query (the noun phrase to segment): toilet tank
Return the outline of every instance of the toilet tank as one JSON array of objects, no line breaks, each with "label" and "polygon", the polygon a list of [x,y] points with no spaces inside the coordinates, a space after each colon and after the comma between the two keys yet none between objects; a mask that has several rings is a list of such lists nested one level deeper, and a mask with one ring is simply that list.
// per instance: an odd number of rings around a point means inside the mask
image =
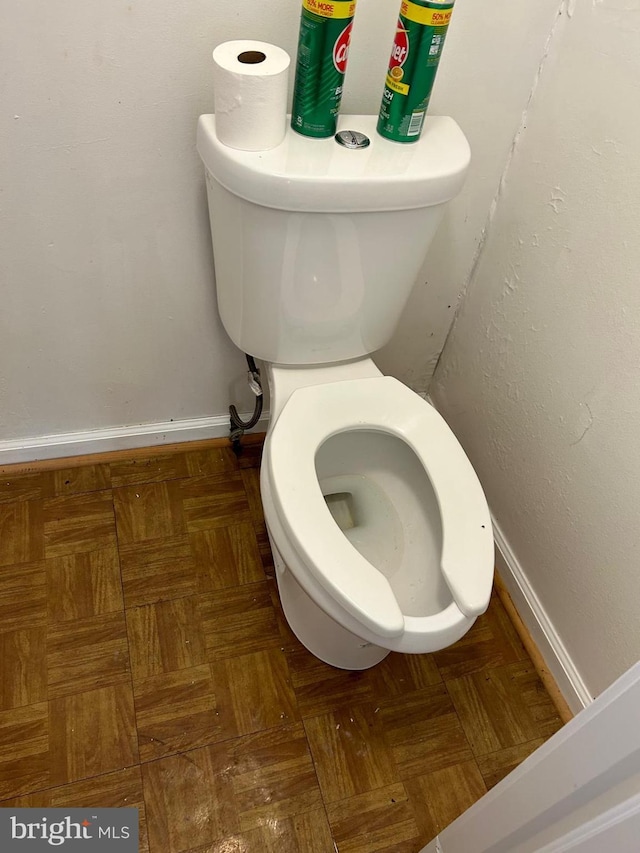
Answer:
[{"label": "toilet tank", "polygon": [[338,128],[362,132],[371,142],[364,148],[347,148],[333,139],[309,139],[289,129],[283,144],[269,151],[251,152],[228,148],[217,140],[214,115],[202,115],[198,127],[198,150],[205,166],[219,312],[228,335],[240,349],[256,357],[285,365],[319,364],[359,358],[380,348],[391,338],[448,201],[460,191],[471,158],[465,134],[451,117],[427,117],[421,138],[414,144],[394,143],[376,135],[376,116],[341,116]]}]

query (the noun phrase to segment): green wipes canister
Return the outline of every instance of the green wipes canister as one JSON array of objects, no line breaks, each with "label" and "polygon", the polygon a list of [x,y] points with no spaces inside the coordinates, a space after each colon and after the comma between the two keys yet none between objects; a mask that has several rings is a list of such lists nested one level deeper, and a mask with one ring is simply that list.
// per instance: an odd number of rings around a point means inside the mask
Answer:
[{"label": "green wipes canister", "polygon": [[352,25],[356,4],[355,0],[303,0],[292,110],[292,128],[301,134],[312,137],[320,138],[332,136],[335,132],[348,56]]},{"label": "green wipes canister", "polygon": [[410,143],[419,140],[454,4],[452,0],[403,0],[401,7],[384,90],[377,128],[379,134],[388,139],[403,143]]}]

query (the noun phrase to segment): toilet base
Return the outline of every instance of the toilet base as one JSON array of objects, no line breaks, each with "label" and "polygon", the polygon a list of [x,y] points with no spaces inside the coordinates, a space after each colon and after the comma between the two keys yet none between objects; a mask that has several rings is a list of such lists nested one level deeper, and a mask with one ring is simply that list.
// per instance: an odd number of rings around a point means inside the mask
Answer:
[{"label": "toilet base", "polygon": [[324,662],[336,668],[355,671],[368,669],[376,665],[389,655],[390,651],[370,643],[341,626],[321,609],[303,589],[287,567],[270,536],[270,542],[276,569],[276,576],[281,603],[288,623],[297,638],[311,653]]}]

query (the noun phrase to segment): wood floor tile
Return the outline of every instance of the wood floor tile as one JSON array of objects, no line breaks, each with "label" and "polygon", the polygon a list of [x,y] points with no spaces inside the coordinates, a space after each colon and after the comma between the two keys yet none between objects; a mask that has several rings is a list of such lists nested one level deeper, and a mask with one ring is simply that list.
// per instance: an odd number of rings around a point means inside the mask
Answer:
[{"label": "wood floor tile", "polygon": [[444,685],[436,686],[382,703],[380,707],[380,717],[384,727],[385,739],[391,750],[401,779],[406,779],[469,760],[473,757],[463,729]]},{"label": "wood floor tile", "polygon": [[157,603],[127,610],[127,626],[130,648],[131,664],[134,681],[139,681],[153,675],[194,667],[206,662],[205,642],[201,624],[197,597],[192,596]]},{"label": "wood floor tile", "polygon": [[53,473],[49,471],[35,471],[37,472],[0,476],[0,504],[31,500],[39,500],[53,495]]},{"label": "wood floor tile", "polygon": [[35,705],[31,705],[0,712],[0,800],[16,796],[48,786],[50,782],[49,740],[48,704],[44,702]]},{"label": "wood floor tile", "polygon": [[[143,765],[144,790],[152,851],[172,853],[201,850],[227,852],[235,849],[244,852],[255,849],[256,829],[263,839],[268,828],[277,829],[281,821],[290,821],[298,838],[307,839],[314,828],[323,825],[318,815],[310,816],[321,808],[320,794],[302,725],[291,725],[228,741]],[[300,847],[300,851],[307,849],[322,853],[324,848]],[[253,840],[253,848],[239,845]]]},{"label": "wood floor tile", "polygon": [[195,562],[192,556],[189,538],[185,535],[120,546],[120,560],[123,590],[127,609],[160,601],[189,596],[196,592]]},{"label": "wood floor tile", "polygon": [[247,498],[253,523],[260,523],[264,521],[260,485],[260,472],[259,468],[242,468],[241,475]]},{"label": "wood floor tile", "polygon": [[242,480],[239,472],[230,472],[222,475],[193,477],[180,482],[180,492],[182,499],[185,523],[189,533],[234,524],[251,522],[249,506]]},{"label": "wood floor tile", "polygon": [[374,700],[374,690],[375,678],[370,671],[356,672],[336,669],[321,661],[300,644],[296,642],[294,646],[290,646],[285,650],[292,682],[302,718],[317,716],[357,704],[370,703]]},{"label": "wood floor tile", "polygon": [[259,469],[261,464],[263,445],[262,443],[251,443],[245,442],[243,445],[242,451],[238,458],[238,462],[241,469],[251,469],[249,468]]},{"label": "wood floor tile", "polygon": [[123,770],[97,776],[53,788],[49,788],[1,802],[2,807],[21,808],[56,808],[75,807],[84,808],[97,807],[112,808],[144,806],[141,770],[140,766],[133,766]]},{"label": "wood floor tile", "polygon": [[239,821],[234,802],[232,767],[225,750],[216,752],[214,747],[207,747],[142,765],[146,811],[150,846],[153,853],[185,853],[239,832]]},{"label": "wood floor tile", "polygon": [[409,654],[405,655],[393,652],[371,671],[371,677],[376,695],[382,699],[403,695],[428,688],[442,683],[442,678],[432,654]]},{"label": "wood floor tile", "polygon": [[230,446],[212,448],[204,450],[192,451],[185,454],[189,476],[206,476],[222,474],[237,470],[239,466],[237,459]]},{"label": "wood floor tile", "polygon": [[514,655],[517,655],[519,659],[527,658],[527,654],[516,630],[508,614],[497,593],[494,588],[492,593],[489,607],[485,615],[491,627],[492,632],[495,637],[500,637],[503,645],[510,647]]},{"label": "wood floor tile", "polygon": [[260,486],[260,468],[241,468],[241,474],[249,505],[250,513],[263,566],[268,573],[272,573],[274,568],[273,557],[263,514]]},{"label": "wood floor tile", "polygon": [[556,707],[538,675],[532,662],[528,660],[520,665],[515,672],[509,674],[515,684],[523,703],[527,708],[535,726],[537,735],[547,740],[561,728],[563,724],[562,720]]},{"label": "wood floor tile", "polygon": [[307,719],[304,724],[315,765],[324,801],[330,803],[370,791],[400,781],[392,753],[385,742],[381,718],[372,706],[363,705]]},{"label": "wood floor tile", "polygon": [[136,458],[110,464],[111,486],[115,488],[168,481],[187,477],[189,473],[186,456],[183,452],[176,454],[166,454]]},{"label": "wood floor tile", "polygon": [[0,634],[0,658],[1,666],[0,689],[0,711],[47,701],[46,636],[46,630],[43,626]]},{"label": "wood floor tile", "polygon": [[420,844],[426,844],[487,792],[482,777],[474,761],[469,761],[445,768],[406,781],[405,785],[420,832]]},{"label": "wood floor tile", "polygon": [[26,629],[45,625],[47,620],[47,594],[45,561],[35,563],[0,567],[0,633],[21,629]]},{"label": "wood floor tile", "polygon": [[260,554],[252,524],[245,523],[196,532],[190,535],[191,546],[196,569],[197,585],[199,593],[206,593],[225,588],[258,582],[265,578]]},{"label": "wood floor tile", "polygon": [[458,644],[431,655],[390,655],[371,671],[347,672],[325,665],[304,648],[285,621],[260,497],[261,438],[248,434],[238,457],[228,444],[199,443],[60,462],[41,471],[27,467],[5,471],[0,486],[0,807],[138,807],[143,853],[413,853],[547,739],[561,723],[500,600],[493,596],[488,610]]},{"label": "wood floor tile", "polygon": [[44,538],[42,501],[22,501],[14,503],[0,504],[0,567],[41,561],[44,557]]},{"label": "wood floor tile", "polygon": [[532,664],[527,662],[519,662],[447,682],[447,687],[474,753],[478,757],[542,737],[546,739],[561,727],[561,721]]},{"label": "wood floor tile", "polygon": [[129,684],[120,684],[95,690],[54,699],[49,703],[50,715],[49,724],[50,728],[51,784],[57,786],[118,770],[137,764],[139,759],[135,723],[133,695]]},{"label": "wood floor tile", "polygon": [[130,682],[130,668],[126,624],[123,612],[119,611],[98,616],[50,625],[47,632],[47,647],[46,660],[49,698],[53,699],[102,687]]},{"label": "wood floor tile", "polygon": [[108,548],[116,545],[115,525],[111,492],[108,490],[53,498],[43,501],[44,538],[45,554],[48,559],[70,554],[84,553],[102,548]]},{"label": "wood floor tile", "polygon": [[122,588],[117,548],[111,547],[84,553],[70,554],[47,560],[46,565],[48,620],[51,624],[90,617],[123,610]]},{"label": "wood floor tile", "polygon": [[209,595],[199,596],[199,607],[208,659],[214,661],[276,647],[281,648],[282,640],[267,581],[221,590]]},{"label": "wood floor tile", "polygon": [[295,695],[292,689],[284,653],[277,648],[217,661],[211,664],[218,712],[225,720],[232,719],[237,734],[246,734],[282,725],[299,719]]},{"label": "wood floor tile", "polygon": [[238,813],[241,832],[312,811],[322,804],[321,794],[304,730],[298,723],[261,732],[224,743],[233,768],[234,803]]},{"label": "wood floor tile", "polygon": [[419,832],[405,788],[402,783],[396,783],[328,805],[327,810],[332,833],[340,853],[416,853],[419,847]]},{"label": "wood floor tile", "polygon": [[0,806],[6,808],[115,808],[130,807],[137,808],[139,812],[139,821],[140,853],[148,851],[144,800],[142,786],[141,767],[137,766],[120,771],[94,777],[54,788],[50,788],[3,801]]},{"label": "wood floor tile", "polygon": [[269,576],[273,576],[275,571],[274,559],[265,522],[256,522],[254,524],[254,528],[264,571]]},{"label": "wood floor tile", "polygon": [[545,738],[540,738],[523,743],[481,756],[477,760],[478,766],[488,790],[492,787],[520,764],[533,752],[545,742]]},{"label": "wood floor tile", "polygon": [[302,649],[307,650],[298,639],[292,630],[286,619],[278,591],[276,577],[268,574],[268,570],[265,567],[265,573],[273,608],[275,612],[283,648],[288,655]]},{"label": "wood floor tile", "polygon": [[106,490],[111,488],[111,480],[109,464],[97,464],[80,467],[62,468],[53,472],[54,484],[54,495],[59,496]]},{"label": "wood floor tile", "polygon": [[256,829],[220,841],[192,853],[335,853],[335,848],[324,809],[320,808],[309,812],[295,815],[293,817],[268,820]]},{"label": "wood floor tile", "polygon": [[179,480],[174,481],[137,485],[114,489],[113,494],[119,544],[124,545],[183,535],[185,531],[182,503],[179,492]]},{"label": "wood floor tile", "polygon": [[527,654],[497,595],[493,592],[488,611],[480,617],[465,636],[454,645],[434,653],[433,657],[444,679],[454,678],[522,660],[528,659]]},{"label": "wood floor tile", "polygon": [[154,676],[134,683],[134,690],[140,757],[141,761],[149,761],[210,744],[236,734],[235,727],[226,730],[223,724],[228,722],[218,714],[213,681],[209,665],[205,665]]}]

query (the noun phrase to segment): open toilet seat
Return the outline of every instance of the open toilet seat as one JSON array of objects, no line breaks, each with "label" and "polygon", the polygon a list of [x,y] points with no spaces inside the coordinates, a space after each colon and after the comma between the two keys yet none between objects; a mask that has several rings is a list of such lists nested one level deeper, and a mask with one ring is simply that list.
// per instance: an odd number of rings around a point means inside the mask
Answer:
[{"label": "open toilet seat", "polygon": [[269,437],[268,470],[273,504],[289,542],[316,580],[351,616],[381,639],[399,637],[416,617],[404,617],[388,579],[356,550],[336,524],[324,500],[315,469],[316,453],[325,440],[340,432],[355,430],[383,431],[400,438],[413,450],[429,478],[440,510],[442,530],[441,571],[460,614],[472,620],[486,609],[493,575],[493,539],[487,503],[474,469],[445,421],[433,407],[393,377],[380,377],[346,380],[298,388],[287,401]]}]

